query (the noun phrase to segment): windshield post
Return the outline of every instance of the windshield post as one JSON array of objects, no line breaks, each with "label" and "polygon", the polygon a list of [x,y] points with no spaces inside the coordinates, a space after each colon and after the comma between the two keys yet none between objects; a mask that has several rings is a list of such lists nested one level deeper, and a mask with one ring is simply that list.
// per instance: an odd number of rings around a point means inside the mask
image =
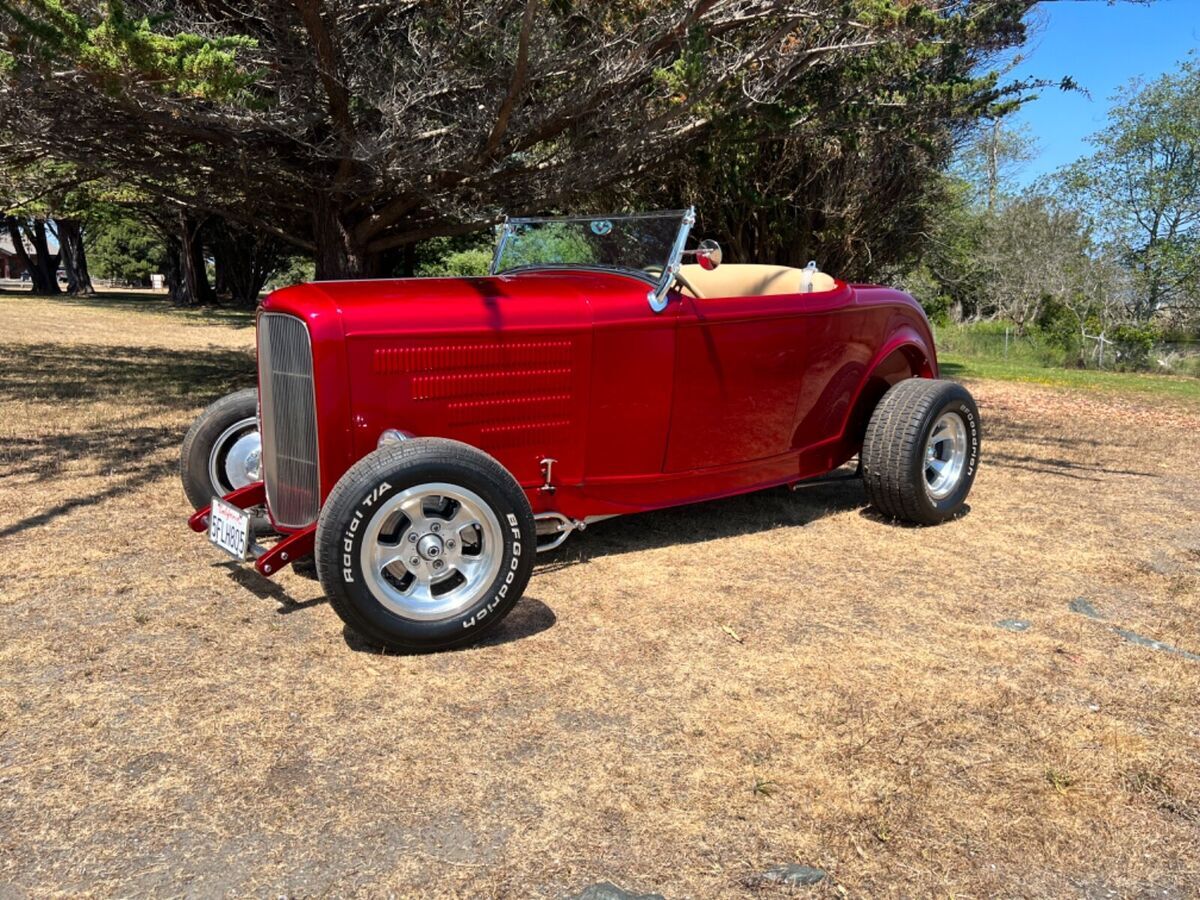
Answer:
[{"label": "windshield post", "polygon": [[497,274],[499,265],[507,242],[513,230],[512,226],[509,221],[509,217],[505,216],[504,220],[501,224],[497,226],[498,236],[498,240],[497,245],[489,271],[489,274],[493,275]]},{"label": "windshield post", "polygon": [[667,293],[679,271],[681,260],[691,228],[695,222],[695,214],[694,207],[689,207],[684,213],[679,231],[669,257],[659,281],[653,290],[648,293],[647,298],[651,309],[656,313],[662,312],[668,304]]}]

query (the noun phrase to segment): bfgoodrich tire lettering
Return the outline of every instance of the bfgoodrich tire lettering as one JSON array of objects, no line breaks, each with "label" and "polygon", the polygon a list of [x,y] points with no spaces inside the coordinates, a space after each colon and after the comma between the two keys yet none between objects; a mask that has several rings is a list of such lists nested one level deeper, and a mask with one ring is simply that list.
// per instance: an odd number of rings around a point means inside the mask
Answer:
[{"label": "bfgoodrich tire lettering", "polygon": [[527,498],[512,476],[490,456],[457,441],[427,438],[386,445],[352,466],[335,487],[321,511],[316,538],[317,573],[335,611],[351,629],[375,646],[403,652],[433,651],[473,642],[497,625],[521,597],[532,571],[536,547],[534,522]]},{"label": "bfgoodrich tire lettering", "polygon": [[[972,396],[962,385],[948,381],[913,378],[897,383],[885,394],[872,414],[865,436],[862,454],[864,485],[872,507],[889,517],[924,525],[936,525],[961,513],[977,472],[981,438],[980,416]],[[952,474],[953,478],[939,477],[942,472]]]}]

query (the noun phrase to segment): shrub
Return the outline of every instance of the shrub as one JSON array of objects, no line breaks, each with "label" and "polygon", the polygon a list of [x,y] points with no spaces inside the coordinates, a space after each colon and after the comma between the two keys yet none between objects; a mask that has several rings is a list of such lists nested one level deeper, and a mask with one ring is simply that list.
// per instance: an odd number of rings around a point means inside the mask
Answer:
[{"label": "shrub", "polygon": [[1116,352],[1116,361],[1115,368],[1122,370],[1134,370],[1145,369],[1149,367],[1151,351],[1158,336],[1157,330],[1149,325],[1117,325],[1108,335]]},{"label": "shrub", "polygon": [[265,284],[264,289],[270,291],[296,284],[305,283],[315,279],[315,264],[312,259],[302,256],[292,256],[283,261],[278,269]]},{"label": "shrub", "polygon": [[450,252],[439,258],[427,261],[418,268],[416,274],[422,276],[462,277],[487,275],[491,264],[493,255],[492,251],[478,248],[472,248]]}]

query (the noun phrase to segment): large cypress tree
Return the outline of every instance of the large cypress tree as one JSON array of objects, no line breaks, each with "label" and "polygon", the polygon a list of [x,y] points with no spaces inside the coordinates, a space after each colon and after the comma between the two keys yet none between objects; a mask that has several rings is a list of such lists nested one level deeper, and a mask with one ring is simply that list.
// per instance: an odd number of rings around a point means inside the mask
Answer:
[{"label": "large cypress tree", "polygon": [[[351,3],[340,0],[200,0],[188,3],[136,0],[98,5],[77,0],[0,0],[0,24],[11,36],[0,62],[0,105],[23,112],[7,126],[9,155],[61,158],[198,215],[216,215],[313,252],[323,278],[371,274],[394,268],[403,249],[428,237],[460,234],[494,220],[501,210],[531,211],[574,205],[603,193],[678,196],[689,172],[724,186],[714,174],[799,152],[819,161],[828,153],[821,140],[838,142],[840,159],[810,186],[815,193],[878,188],[891,200],[921,187],[902,170],[921,148],[932,170],[944,156],[948,122],[962,123],[992,107],[1015,90],[971,73],[989,54],[1023,41],[1023,19],[1033,0],[939,3],[916,0],[709,0],[591,3],[569,0],[506,2]],[[908,122],[895,160],[890,157],[886,130]],[[773,209],[800,227],[832,227],[822,220]],[[718,222],[725,196],[701,196]],[[893,236],[911,227],[900,215]]]}]

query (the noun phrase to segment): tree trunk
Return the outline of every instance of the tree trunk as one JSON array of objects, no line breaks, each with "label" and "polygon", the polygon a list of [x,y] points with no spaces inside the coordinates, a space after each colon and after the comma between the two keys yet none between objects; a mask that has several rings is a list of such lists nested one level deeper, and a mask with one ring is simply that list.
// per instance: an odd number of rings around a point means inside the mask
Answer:
[{"label": "tree trunk", "polygon": [[278,239],[229,222],[213,219],[207,229],[209,244],[220,279],[230,304],[242,308],[254,308],[264,284],[277,269],[287,249]]},{"label": "tree trunk", "polygon": [[335,200],[329,197],[319,197],[313,212],[316,247],[315,259],[316,279],[321,280],[333,280],[372,277],[379,274],[381,254],[368,252],[366,245],[355,240],[353,224],[346,224]]},{"label": "tree trunk", "polygon": [[[27,224],[14,216],[5,216],[5,224],[16,253],[31,276],[32,289],[34,294],[60,294],[56,275],[58,255],[50,256],[46,239],[45,224],[44,220],[35,220],[34,227],[31,232]],[[31,257],[26,247],[26,238],[33,247],[35,254]]]},{"label": "tree trunk", "polygon": [[185,211],[181,210],[178,215],[175,232],[168,236],[166,277],[170,300],[174,305],[188,307],[214,304],[215,297],[208,281],[200,233],[201,224]]},{"label": "tree trunk", "polygon": [[219,302],[223,303],[232,299],[233,292],[228,256],[215,241],[211,246],[214,264],[214,292]]},{"label": "tree trunk", "polygon": [[42,282],[45,286],[41,292],[49,294],[61,294],[57,279],[57,272],[60,254],[50,254],[48,245],[46,219],[36,218],[33,222],[32,233],[26,225],[26,231],[36,253],[35,265],[41,274]]},{"label": "tree trunk", "polygon": [[417,247],[416,242],[410,242],[404,246],[402,251],[401,276],[407,278],[414,277],[417,264]]},{"label": "tree trunk", "polygon": [[56,219],[61,258],[66,271],[69,294],[90,296],[96,293],[90,278],[84,245],[82,224],[76,219]]}]

